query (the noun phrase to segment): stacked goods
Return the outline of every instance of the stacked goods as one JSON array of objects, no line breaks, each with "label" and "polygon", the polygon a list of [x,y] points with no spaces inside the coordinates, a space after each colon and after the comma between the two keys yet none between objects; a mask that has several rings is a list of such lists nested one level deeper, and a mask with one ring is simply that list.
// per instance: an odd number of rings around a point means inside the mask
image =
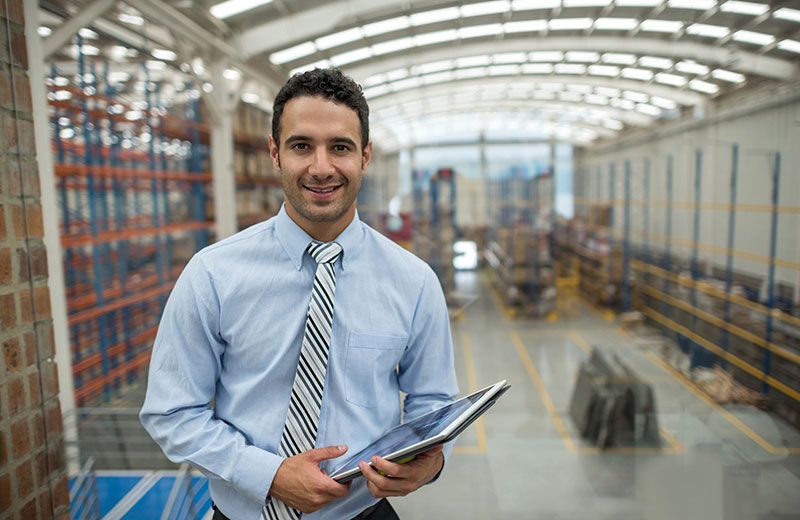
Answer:
[{"label": "stacked goods", "polygon": [[556,297],[554,267],[548,234],[544,231],[531,229],[519,224],[510,228],[504,227],[496,229],[496,240],[490,242],[486,252],[486,260],[494,268],[496,275],[494,279],[496,288],[507,305],[526,316],[535,317],[544,316],[555,310]]},{"label": "stacked goods", "polygon": [[456,230],[449,224],[449,220],[439,222],[438,226],[432,226],[426,217],[417,217],[414,226],[414,233],[412,243],[413,252],[420,258],[428,263],[436,274],[442,286],[446,298],[455,290],[455,270],[453,266],[453,246],[456,236]]}]

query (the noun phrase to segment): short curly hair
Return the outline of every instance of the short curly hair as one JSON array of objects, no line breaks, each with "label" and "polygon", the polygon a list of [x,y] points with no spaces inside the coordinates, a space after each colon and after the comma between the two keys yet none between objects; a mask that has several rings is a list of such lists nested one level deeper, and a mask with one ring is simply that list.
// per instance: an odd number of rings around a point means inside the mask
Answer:
[{"label": "short curly hair", "polygon": [[362,151],[369,141],[369,108],[360,86],[351,78],[342,73],[340,69],[316,69],[293,75],[278,93],[273,103],[272,134],[276,144],[279,144],[280,126],[281,118],[286,104],[293,98],[302,96],[319,97],[348,106],[357,113],[360,122]]}]

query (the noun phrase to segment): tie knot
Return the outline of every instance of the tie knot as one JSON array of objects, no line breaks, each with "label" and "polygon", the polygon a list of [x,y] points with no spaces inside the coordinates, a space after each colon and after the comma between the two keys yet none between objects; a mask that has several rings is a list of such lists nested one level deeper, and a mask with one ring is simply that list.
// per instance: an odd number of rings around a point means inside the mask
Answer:
[{"label": "tie knot", "polygon": [[308,250],[309,254],[313,257],[318,264],[325,263],[334,263],[342,251],[342,247],[336,242],[321,243],[317,242],[313,242],[309,245]]}]

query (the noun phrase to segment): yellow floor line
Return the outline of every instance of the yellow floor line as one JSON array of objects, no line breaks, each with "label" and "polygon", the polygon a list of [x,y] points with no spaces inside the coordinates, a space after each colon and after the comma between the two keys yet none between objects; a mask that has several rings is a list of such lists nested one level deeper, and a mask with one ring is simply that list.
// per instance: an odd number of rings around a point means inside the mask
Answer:
[{"label": "yellow floor line", "polygon": [[583,337],[580,333],[575,330],[569,330],[569,337],[583,350],[588,354],[591,354],[592,350],[591,346]]},{"label": "yellow floor line", "polygon": [[[471,349],[471,344],[467,333],[462,333],[462,346],[464,351],[465,361],[469,390],[472,393],[478,390],[474,361]],[[482,417],[479,417],[475,423],[476,433],[478,441],[478,446],[458,446],[454,447],[454,453],[486,453],[487,449],[486,433]]]},{"label": "yellow floor line", "polygon": [[534,364],[530,358],[517,331],[511,331],[510,333],[514,346],[542,400],[567,450],[572,453],[576,453],[576,448],[563,423],[542,381]]},{"label": "yellow floor line", "polygon": [[664,427],[660,425],[659,430],[660,434],[664,437],[676,453],[680,453],[685,451],[685,446],[678,442],[676,438]]}]

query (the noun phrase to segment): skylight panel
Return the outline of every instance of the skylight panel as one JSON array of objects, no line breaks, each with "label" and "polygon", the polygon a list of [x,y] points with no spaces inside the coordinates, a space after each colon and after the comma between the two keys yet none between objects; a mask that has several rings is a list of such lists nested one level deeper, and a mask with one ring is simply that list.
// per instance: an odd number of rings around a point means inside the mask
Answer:
[{"label": "skylight panel", "polygon": [[688,26],[685,31],[689,34],[706,37],[715,38],[722,38],[728,35],[730,31],[726,27],[696,23]]},{"label": "skylight panel", "polygon": [[639,112],[650,116],[657,117],[661,114],[661,109],[655,106],[648,104],[644,103],[640,103],[636,105],[636,110]]},{"label": "skylight panel", "polygon": [[563,7],[585,7],[606,6],[610,4],[612,0],[563,0]]},{"label": "skylight panel", "polygon": [[529,63],[522,65],[522,72],[525,74],[551,74],[553,71],[553,65],[549,63]]},{"label": "skylight panel", "polygon": [[315,40],[315,43],[318,49],[323,50],[331,48],[355,41],[362,39],[364,35],[362,30],[359,26],[354,28],[321,37]]},{"label": "skylight panel", "polygon": [[538,84],[538,88],[541,90],[555,91],[559,91],[563,90],[564,86],[562,83],[554,82],[543,82]]},{"label": "skylight panel", "polygon": [[511,9],[515,11],[557,8],[561,6],[561,0],[513,0]]},{"label": "skylight panel", "polygon": [[584,94],[588,94],[592,92],[592,86],[583,84],[576,84],[567,84],[566,87],[567,90],[573,92],[578,92]]},{"label": "skylight panel", "polygon": [[461,8],[461,16],[464,17],[478,16],[501,13],[507,12],[510,8],[510,2],[507,0],[497,0],[491,1],[463,5]]},{"label": "skylight panel", "polygon": [[800,53],[800,41],[793,40],[789,39],[785,39],[778,43],[777,46],[779,49],[790,52]]},{"label": "skylight panel", "polygon": [[523,52],[511,52],[505,53],[495,54],[492,58],[493,63],[496,64],[522,63],[527,61],[527,53]]},{"label": "skylight panel", "polygon": [[770,8],[764,4],[733,0],[729,0],[720,6],[720,11],[757,16],[764,14]]},{"label": "skylight panel", "polygon": [[269,59],[273,64],[278,65],[290,62],[317,52],[317,48],[313,43],[309,41],[271,54]]},{"label": "skylight panel", "polygon": [[582,30],[590,28],[593,22],[591,18],[554,18],[547,23],[550,30]]},{"label": "skylight panel", "polygon": [[616,0],[615,3],[616,6],[622,6],[645,7],[653,7],[661,4],[664,0]]},{"label": "skylight panel", "polygon": [[536,32],[544,30],[547,26],[547,20],[529,20],[525,21],[507,22],[503,24],[503,29],[506,33],[529,32]]},{"label": "skylight panel", "polygon": [[391,83],[392,90],[396,92],[419,87],[421,83],[421,79],[418,77],[412,77],[405,79],[399,80]]},{"label": "skylight panel", "polygon": [[416,71],[417,74],[427,74],[444,71],[453,68],[453,60],[440,60],[442,61],[431,62],[419,65],[416,67],[412,68],[412,72]]},{"label": "skylight panel", "polygon": [[611,99],[611,107],[619,108],[625,110],[635,110],[635,103],[632,101],[624,99]]},{"label": "skylight panel", "polygon": [[575,92],[560,92],[558,95],[559,99],[570,102],[578,102],[582,101],[583,95],[579,93]]},{"label": "skylight panel", "polygon": [[396,81],[400,79],[403,79],[409,76],[409,71],[405,68],[398,68],[400,69],[395,69],[386,73],[387,80],[391,82]]},{"label": "skylight panel", "polygon": [[453,29],[422,34],[413,37],[416,46],[422,46],[454,40],[457,38],[457,31]]},{"label": "skylight panel", "polygon": [[170,61],[174,61],[177,59],[177,55],[172,51],[164,49],[154,49],[150,52],[154,58],[164,60]]},{"label": "skylight panel", "polygon": [[605,53],[601,56],[601,60],[605,63],[615,64],[622,65],[631,65],[635,64],[637,60],[636,56],[632,54],[616,53]]},{"label": "skylight panel", "polygon": [[325,69],[330,68],[331,64],[329,60],[325,59],[296,68],[291,70],[289,74],[290,77],[296,74],[312,70],[316,68]]},{"label": "skylight panel", "polygon": [[683,26],[683,22],[667,20],[647,19],[640,24],[640,29],[644,31],[670,33],[674,33],[680,30]]},{"label": "skylight panel", "polygon": [[674,8],[678,8],[698,10],[708,10],[716,5],[716,0],[669,0],[668,6]]},{"label": "skylight panel", "polygon": [[772,15],[777,18],[796,22],[800,22],[800,10],[789,8],[784,7],[776,10]]},{"label": "skylight panel", "polygon": [[489,55],[481,55],[477,56],[465,57],[456,59],[456,67],[461,68],[465,68],[479,66],[483,66],[487,65],[491,63],[492,59]]},{"label": "skylight panel", "polygon": [[568,51],[566,54],[566,60],[572,62],[593,63],[598,62],[600,58],[598,53],[589,51]]},{"label": "skylight panel", "polygon": [[643,56],[639,58],[639,65],[645,67],[656,68],[665,70],[671,68],[673,65],[673,61],[667,58],[651,56]]},{"label": "skylight panel", "polygon": [[620,71],[619,67],[611,65],[591,65],[588,70],[589,74],[594,75],[610,77],[615,77],[619,75]]},{"label": "skylight panel", "polygon": [[457,79],[470,79],[484,77],[486,74],[486,70],[483,66],[478,68],[460,69],[455,71],[455,75]]},{"label": "skylight panel", "polygon": [[668,110],[674,110],[678,108],[678,104],[674,100],[657,96],[652,96],[650,99],[650,103],[660,108]]},{"label": "skylight panel", "polygon": [[213,16],[219,19],[224,19],[272,2],[272,0],[228,0],[211,6],[209,10]]},{"label": "skylight panel", "polygon": [[633,68],[624,68],[621,74],[623,78],[640,80],[644,81],[648,81],[652,79],[654,75],[651,71],[643,69]]},{"label": "skylight panel", "polygon": [[367,88],[363,91],[364,96],[366,99],[370,99],[384,95],[390,93],[390,89],[389,85],[380,85],[375,87]]},{"label": "skylight panel", "polygon": [[736,72],[730,71],[723,69],[716,69],[712,71],[711,76],[716,79],[733,83],[741,83],[745,81],[746,77],[742,74]]},{"label": "skylight panel", "polygon": [[400,39],[391,40],[374,44],[371,47],[374,55],[381,55],[410,48],[414,46],[414,41],[412,37],[398,38]]},{"label": "skylight panel", "polygon": [[638,23],[637,19],[629,18],[599,18],[593,23],[596,30],[630,30],[636,27]]},{"label": "skylight panel", "polygon": [[708,82],[697,79],[694,79],[689,82],[689,87],[690,89],[709,94],[716,94],[719,90],[719,86],[713,83]]},{"label": "skylight panel", "polygon": [[686,73],[699,75],[703,75],[708,74],[710,69],[706,66],[698,63],[691,60],[687,60],[676,63],[676,69],[681,72]]},{"label": "skylight panel", "polygon": [[562,61],[564,56],[561,51],[535,51],[529,53],[529,60],[535,62],[557,62]]},{"label": "skylight panel", "polygon": [[555,65],[554,69],[557,74],[584,74],[586,71],[586,66],[581,64],[574,64],[560,63]]},{"label": "skylight panel", "polygon": [[731,35],[734,40],[757,45],[768,45],[774,42],[775,38],[771,35],[752,31],[740,30]]},{"label": "skylight panel", "polygon": [[446,71],[448,72],[443,72],[432,74],[427,75],[422,77],[423,83],[427,85],[431,84],[447,82],[453,80],[454,76],[453,71]]},{"label": "skylight panel", "polygon": [[407,28],[410,26],[410,21],[408,16],[401,16],[364,25],[362,29],[366,36],[373,36]]},{"label": "skylight panel", "polygon": [[424,25],[449,20],[456,20],[460,15],[458,6],[422,12],[410,15],[410,19],[411,25],[416,26]]},{"label": "skylight panel", "polygon": [[481,37],[499,35],[502,31],[502,24],[498,23],[494,24],[491,24],[458,28],[458,36],[463,39],[477,37]]},{"label": "skylight panel", "polygon": [[489,66],[488,71],[490,76],[507,75],[516,75],[520,73],[520,65],[509,64],[511,65],[499,65]]},{"label": "skylight panel", "polygon": [[330,59],[333,66],[337,67],[372,57],[372,50],[368,47],[364,47],[333,56]]},{"label": "skylight panel", "polygon": [[619,131],[623,129],[624,125],[623,123],[617,120],[611,119],[604,119],[603,124],[603,126],[610,129]]},{"label": "skylight panel", "polygon": [[584,96],[584,101],[588,103],[597,105],[606,106],[609,104],[609,98],[601,95],[593,94],[588,94]]},{"label": "skylight panel", "polygon": [[623,99],[629,100],[638,103],[645,103],[649,100],[649,96],[644,93],[636,91],[625,91],[623,94]]},{"label": "skylight panel", "polygon": [[556,94],[552,92],[542,91],[537,91],[533,93],[533,98],[537,100],[554,100],[556,96]]},{"label": "skylight panel", "polygon": [[385,74],[376,74],[366,78],[362,83],[364,87],[372,87],[386,82],[387,78]]},{"label": "skylight panel", "polygon": [[686,85],[687,79],[683,76],[674,74],[662,73],[664,72],[655,74],[655,81],[661,83],[673,86],[678,86],[678,87]]}]

